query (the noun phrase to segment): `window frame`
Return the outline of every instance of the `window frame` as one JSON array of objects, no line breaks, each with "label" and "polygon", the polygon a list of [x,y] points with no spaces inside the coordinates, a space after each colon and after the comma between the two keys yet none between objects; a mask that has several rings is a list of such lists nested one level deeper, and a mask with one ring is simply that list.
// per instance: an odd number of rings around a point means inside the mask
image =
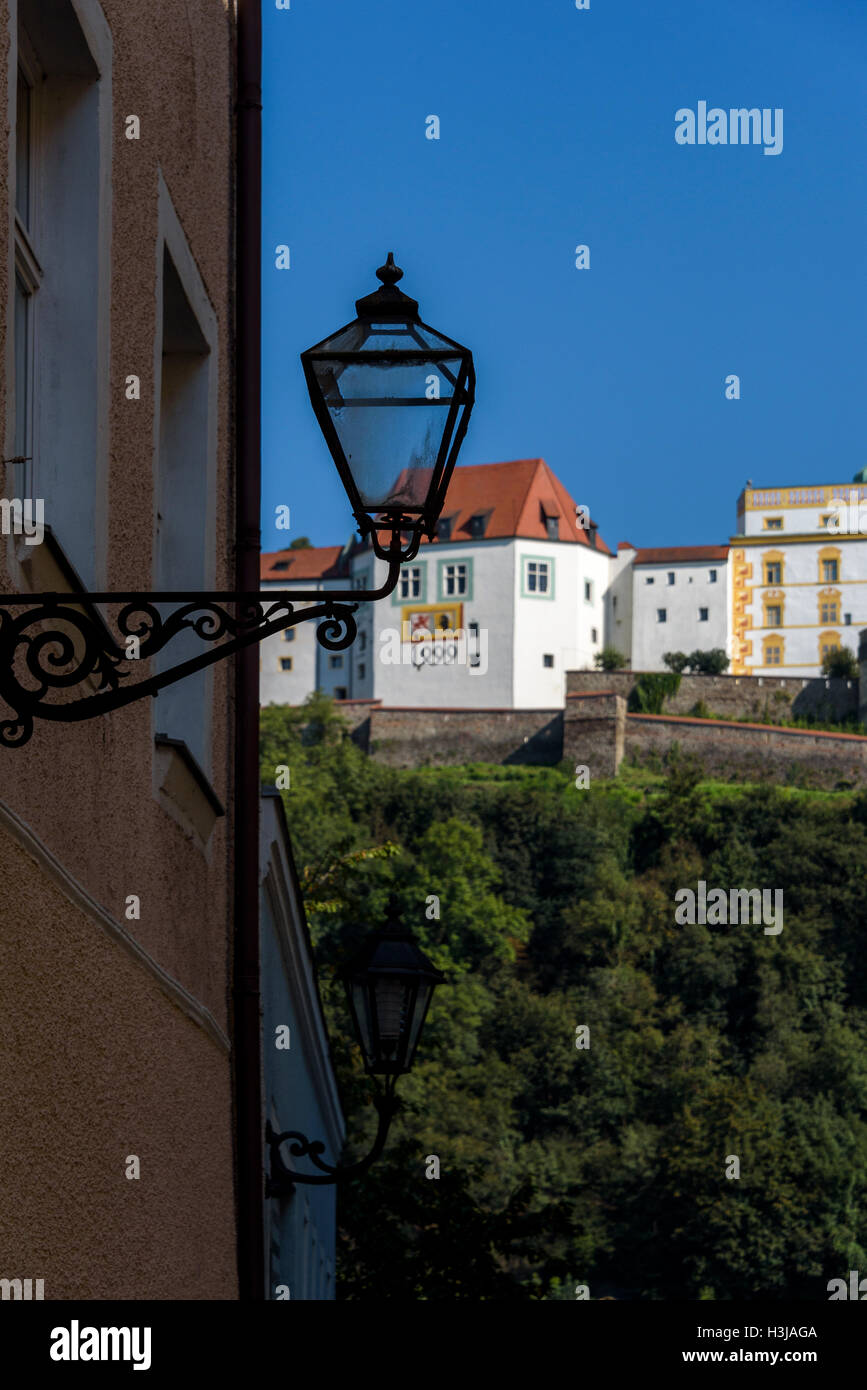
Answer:
[{"label": "window frame", "polygon": [[[473,600],[474,577],[473,570],[473,559],[470,555],[464,558],[438,559],[437,584],[438,602],[464,602]],[[446,568],[461,566],[466,570],[466,589],[451,594],[446,591]],[[427,600],[418,600],[422,602]]]},{"label": "window frame", "polygon": [[[427,562],[416,560],[401,566],[397,585],[392,594],[392,606],[396,607],[408,604],[427,603]],[[418,596],[408,595],[403,595],[401,589],[404,576],[406,573],[410,586],[412,581],[410,577],[414,570],[419,571],[420,589]]]},{"label": "window frame", "polygon": [[[549,601],[555,600],[555,561],[553,557],[528,553],[521,555],[521,597]],[[529,588],[529,571],[528,567],[530,563],[537,564],[543,564],[547,567],[548,575],[548,587],[546,591]]]}]

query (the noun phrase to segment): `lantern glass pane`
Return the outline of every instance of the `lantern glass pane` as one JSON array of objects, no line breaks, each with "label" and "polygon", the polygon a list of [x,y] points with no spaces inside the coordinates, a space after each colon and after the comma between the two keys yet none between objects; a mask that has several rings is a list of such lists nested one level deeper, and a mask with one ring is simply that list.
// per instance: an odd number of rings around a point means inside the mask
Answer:
[{"label": "lantern glass pane", "polygon": [[421,981],[419,987],[408,1030],[408,1039],[405,1064],[408,1069],[411,1064],[418,1043],[427,1007],[433,991],[433,985]]},{"label": "lantern glass pane", "polygon": [[408,1014],[411,1001],[412,990],[405,980],[398,978],[377,979],[374,989],[379,1036],[380,1055],[389,1061],[395,1058],[399,1052],[401,1040],[408,1026]]},{"label": "lantern glass pane", "polygon": [[375,1055],[376,1047],[375,1040],[376,1036],[374,1019],[371,1006],[372,1002],[370,991],[365,982],[353,981],[351,985],[351,998],[360,1034],[360,1044],[367,1060],[372,1061]]},{"label": "lantern glass pane", "polygon": [[434,477],[434,470],[448,422],[449,409],[460,367],[459,356],[432,361],[420,359],[398,362],[343,362],[332,359],[316,360],[312,368],[364,508],[372,509],[398,506],[419,509],[425,505]]},{"label": "lantern glass pane", "polygon": [[401,321],[380,322],[364,319],[355,321],[339,333],[317,345],[317,351],[330,352],[358,352],[373,353],[397,350],[405,351],[417,348],[423,353],[434,355],[441,353],[454,354],[454,345],[433,330],[417,322]]}]

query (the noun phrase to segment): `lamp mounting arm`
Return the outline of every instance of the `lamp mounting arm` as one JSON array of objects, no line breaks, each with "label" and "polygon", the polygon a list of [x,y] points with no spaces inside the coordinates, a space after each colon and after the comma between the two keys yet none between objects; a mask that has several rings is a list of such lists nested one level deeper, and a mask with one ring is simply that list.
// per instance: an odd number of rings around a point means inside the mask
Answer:
[{"label": "lamp mounting arm", "polygon": [[[326,1146],[320,1141],[311,1141],[302,1133],[295,1131],[275,1132],[269,1121],[266,1125],[265,1139],[270,1151],[270,1171],[266,1178],[266,1196],[285,1197],[291,1195],[295,1183],[322,1185],[333,1184],[362,1174],[380,1157],[384,1149],[391,1121],[399,1103],[394,1093],[396,1077],[388,1076],[382,1089],[376,1092],[374,1102],[378,1115],[378,1127],[372,1148],[364,1158],[352,1165],[330,1165],[321,1158]],[[280,1152],[281,1145],[290,1140],[290,1153],[296,1158],[307,1157],[322,1175],[300,1173],[288,1167]]]},{"label": "lamp mounting arm", "polygon": [[[36,719],[65,723],[78,722],[111,712],[159,691],[265,638],[309,620],[318,621],[317,640],[330,653],[349,648],[358,633],[355,615],[359,604],[389,597],[396,587],[402,563],[416,553],[422,536],[413,527],[408,547],[402,543],[401,529],[407,529],[406,518],[380,524],[392,532],[390,544],[383,548],[375,537],[374,549],[389,565],[383,585],[374,589],[229,591],[99,592],[73,591],[0,596],[0,703],[9,707],[14,717],[0,718],[0,747],[19,747],[30,740]],[[183,631],[215,647],[137,680],[129,678]],[[99,605],[110,605],[114,616],[106,616]]]}]

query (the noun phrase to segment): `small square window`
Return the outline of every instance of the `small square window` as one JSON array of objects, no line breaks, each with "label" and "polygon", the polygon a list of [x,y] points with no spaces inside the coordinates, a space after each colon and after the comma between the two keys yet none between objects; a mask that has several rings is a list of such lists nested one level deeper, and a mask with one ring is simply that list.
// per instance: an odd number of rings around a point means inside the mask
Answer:
[{"label": "small square window", "polygon": [[654,584],[655,580],[654,576],[649,576],[645,578],[645,582],[648,586]]},{"label": "small square window", "polygon": [[294,641],[296,636],[295,628],[290,628],[283,631],[283,637],[284,641],[289,642]]},{"label": "small square window", "polygon": [[290,657],[285,657],[280,659],[280,666],[283,671],[291,671],[293,666],[293,659]]},{"label": "small square window", "polygon": [[337,700],[345,700],[347,697],[347,691],[346,687],[339,686],[334,689],[334,698]]},{"label": "small square window", "polygon": [[709,583],[716,583],[718,574],[717,569],[710,569],[709,574]]},{"label": "small square window", "polygon": [[658,608],[657,611],[657,619],[658,623],[666,623],[667,619],[667,610],[664,608]]},{"label": "small square window", "polygon": [[699,607],[699,622],[707,622],[709,619],[709,609],[706,607]]},{"label": "small square window", "polygon": [[768,530],[783,530],[783,523],[782,518],[765,518],[765,528]]},{"label": "small square window", "polygon": [[554,668],[554,658],[553,654],[543,654],[543,667],[548,668]]},{"label": "small square window", "polygon": [[342,669],[343,665],[343,655],[331,655],[329,658],[329,669]]},{"label": "small square window", "polygon": [[675,581],[675,572],[669,571],[667,574],[667,583],[669,586],[674,585]]}]

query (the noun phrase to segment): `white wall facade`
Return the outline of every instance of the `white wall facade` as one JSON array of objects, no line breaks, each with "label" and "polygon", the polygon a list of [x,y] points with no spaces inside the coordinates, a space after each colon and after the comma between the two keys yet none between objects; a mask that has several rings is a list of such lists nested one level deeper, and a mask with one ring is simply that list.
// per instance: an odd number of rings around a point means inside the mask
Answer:
[{"label": "white wall facade", "polygon": [[[260,701],[261,705],[278,704],[300,705],[315,689],[326,689],[334,694],[334,687],[349,683],[336,679],[343,672],[320,662],[321,649],[316,638],[317,623],[308,621],[264,639],[260,646]],[[285,591],[323,592],[345,586],[345,580],[315,580],[262,582],[261,587],[264,599],[271,593]],[[345,653],[341,668],[347,661]]]},{"label": "white wall facade", "polygon": [[636,553],[633,546],[621,543],[609,563],[608,589],[605,598],[605,644],[613,647],[626,658],[627,667],[632,668],[633,626],[633,567]]},{"label": "white wall facade", "polygon": [[731,648],[730,632],[731,588],[728,582],[728,561],[719,559],[682,561],[666,560],[651,564],[634,564],[632,578],[633,627],[632,638],[632,666],[636,671],[666,670],[663,659],[665,653],[723,648],[729,656]]}]

